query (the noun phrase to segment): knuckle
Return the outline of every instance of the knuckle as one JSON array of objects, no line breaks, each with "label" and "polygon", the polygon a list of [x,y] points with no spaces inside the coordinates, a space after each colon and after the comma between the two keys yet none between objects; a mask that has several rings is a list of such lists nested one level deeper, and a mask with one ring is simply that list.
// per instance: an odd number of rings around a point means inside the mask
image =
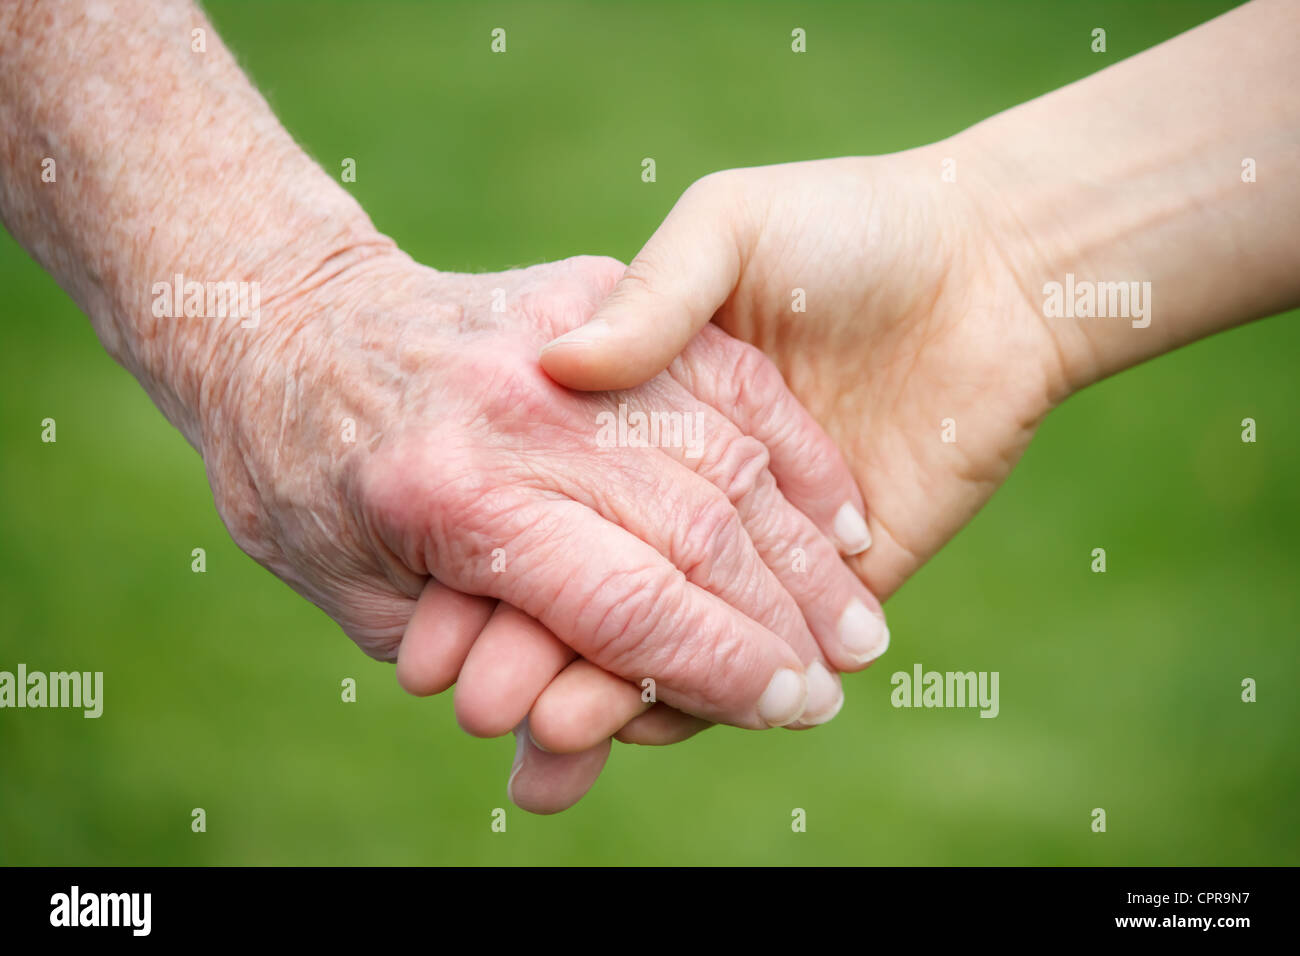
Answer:
[{"label": "knuckle", "polygon": [[701,464],[701,474],[720,490],[729,502],[734,506],[759,490],[770,480],[770,455],[766,445],[751,436],[736,434],[714,444]]},{"label": "knuckle", "polygon": [[648,247],[638,254],[629,265],[619,282],[613,296],[619,298],[637,298],[657,294],[665,271],[660,264],[659,254],[654,247]]},{"label": "knuckle", "polygon": [[766,355],[752,345],[737,342],[735,361],[738,372],[734,379],[733,400],[737,408],[747,409],[752,416],[752,431],[762,435],[765,444],[780,451],[784,460],[799,461],[804,467],[800,473],[813,485],[834,481],[839,472],[838,466],[842,459],[836,446],[794,399],[780,371]]},{"label": "knuckle", "polygon": [[563,261],[565,265],[571,268],[572,272],[586,287],[588,295],[603,298],[626,270],[625,264],[619,260],[612,257],[593,255],[578,255]]},{"label": "knuckle", "polygon": [[495,713],[482,698],[461,693],[455,693],[453,701],[453,707],[457,723],[463,731],[474,737],[487,738],[499,736],[505,732],[495,726]]},{"label": "knuckle", "polygon": [[574,706],[574,702],[553,700],[551,696],[543,694],[529,714],[529,729],[534,739],[549,750],[561,752],[573,749],[586,742],[587,728],[591,726],[591,716],[583,708]]},{"label": "knuckle", "polygon": [[758,422],[765,421],[775,414],[786,392],[780,373],[767,357],[757,347],[724,334],[707,344],[716,351],[712,359],[721,367],[735,368],[733,372],[714,384],[720,407],[734,411],[746,419]]},{"label": "knuckle", "polygon": [[433,455],[431,450],[436,447],[447,448],[447,444],[429,435],[427,440],[396,440],[388,442],[360,466],[356,481],[356,494],[371,519],[382,528],[406,530],[430,516],[427,509],[435,501],[446,502],[451,508],[478,499],[486,486],[486,476],[474,469],[456,453]]},{"label": "knuckle", "polygon": [[[787,465],[781,474],[782,482],[795,482],[795,490],[818,489],[836,474],[841,461],[837,447],[818,429],[793,415],[773,416],[763,427],[766,442],[779,456],[782,463]],[[797,463],[797,468],[790,468],[788,463]]]},{"label": "knuckle", "polygon": [[683,194],[682,202],[717,204],[729,200],[734,193],[737,176],[730,170],[721,170],[709,173],[693,182]]},{"label": "knuckle", "polygon": [[545,330],[548,335],[556,335],[580,325],[588,319],[595,310],[599,300],[596,292],[592,285],[572,275],[563,275],[540,284],[536,287],[519,293],[511,308],[533,326]]},{"label": "knuckle", "polygon": [[673,548],[673,561],[688,580],[707,586],[715,570],[734,554],[737,541],[741,539],[744,529],[739,515],[725,494],[707,495],[704,501],[693,509],[688,520],[679,526]]},{"label": "knuckle", "polygon": [[478,455],[454,442],[423,434],[410,440],[398,440],[363,465],[357,479],[357,500],[367,528],[404,566],[421,573],[454,572],[461,580],[482,563],[473,560],[503,545],[519,530],[519,501],[516,489],[483,465]]},{"label": "knuckle", "polygon": [[784,379],[777,367],[760,349],[751,344],[732,339],[736,372],[733,380],[736,384],[736,395],[738,403],[745,402],[754,409],[769,409],[784,400],[788,394]]}]

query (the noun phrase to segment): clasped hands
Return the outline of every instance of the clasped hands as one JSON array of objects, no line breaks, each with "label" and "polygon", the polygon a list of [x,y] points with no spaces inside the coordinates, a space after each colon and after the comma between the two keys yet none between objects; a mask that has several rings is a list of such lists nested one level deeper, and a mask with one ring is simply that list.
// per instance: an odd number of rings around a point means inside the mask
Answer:
[{"label": "clasped hands", "polygon": [[[239,356],[205,455],[219,510],[239,545],[328,613],[372,657],[395,662],[400,685],[419,696],[454,688],[457,721],[474,736],[518,735],[510,799],[534,812],[556,812],[582,797],[604,765],[612,738],[645,745],[678,742],[716,721],[747,728],[809,728],[835,717],[844,700],[838,673],[862,670],[890,644],[880,602],[966,519],[1008,471],[1053,394],[1050,338],[1003,260],[979,254],[978,211],[967,202],[936,201],[927,156],[824,161],[714,174],[691,187],[628,270],[612,259],[582,257],[495,275],[444,274],[414,263],[382,236],[339,253],[346,266],[306,291],[280,299],[261,345]],[[1009,343],[1045,360],[1011,381],[990,367]],[[958,418],[976,441],[957,449],[938,440],[941,419]],[[599,437],[617,415],[616,442]]]},{"label": "clasped hands", "polygon": [[[0,4],[0,221],[86,312],[102,341],[202,455],[219,513],[239,546],[328,613],[371,656],[396,662],[399,682],[416,695],[455,688],[457,720],[474,735],[519,734],[510,792],[520,807],[553,812],[578,800],[601,770],[611,740],[667,744],[717,721],[749,728],[816,726],[834,717],[843,700],[838,674],[867,667],[889,644],[880,604],[978,511],[1014,467],[1046,413],[1073,392],[1186,343],[1300,303],[1295,75],[1296,4],[1256,0],[1146,52],[926,146],[898,153],[718,172],[692,185],[631,264],[586,257],[494,275],[453,275],[417,265],[377,230],[351,195],[291,140],[193,4],[133,0],[107,21],[70,4]],[[259,323],[154,310],[151,290],[179,274],[258,286]],[[1072,278],[1149,289],[1142,321],[1050,308],[1046,296]],[[184,43],[199,22],[210,39],[203,53]]]}]

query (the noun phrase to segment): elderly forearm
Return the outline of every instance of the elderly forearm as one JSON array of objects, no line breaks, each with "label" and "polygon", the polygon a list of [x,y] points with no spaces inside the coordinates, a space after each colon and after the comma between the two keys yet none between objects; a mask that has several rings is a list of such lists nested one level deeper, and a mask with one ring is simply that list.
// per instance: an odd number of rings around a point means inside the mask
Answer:
[{"label": "elderly forearm", "polygon": [[263,310],[323,281],[350,263],[393,245],[375,230],[357,203],[296,145],[243,74],[197,6],[171,0],[125,0],[98,4],[30,2],[0,5],[0,221],[87,313],[106,348],[139,379],[166,415],[201,450],[205,418],[243,354],[260,338],[286,334]]}]

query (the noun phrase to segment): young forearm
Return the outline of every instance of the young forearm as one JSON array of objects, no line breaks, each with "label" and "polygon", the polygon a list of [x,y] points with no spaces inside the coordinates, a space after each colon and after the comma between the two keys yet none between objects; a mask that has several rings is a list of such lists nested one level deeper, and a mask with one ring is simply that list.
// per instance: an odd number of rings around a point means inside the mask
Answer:
[{"label": "young forearm", "polygon": [[[197,6],[169,0],[123,0],[112,5],[112,18],[99,20],[82,4],[11,3],[0,8],[0,221],[86,312],[107,349],[139,379],[170,420],[201,448],[203,420],[246,350],[286,330],[276,327],[273,305],[318,282],[370,250],[389,247],[356,203],[297,146],[244,76]],[[178,273],[185,281],[257,283],[262,317],[255,328],[246,316],[180,318],[155,315],[155,283],[171,284]],[[194,49],[194,30],[204,30],[202,52]]]},{"label": "young forearm", "polygon": [[[1122,318],[1044,317],[1056,335],[1074,389],[1211,333],[1300,304],[1300,74],[1300,5],[1286,0],[1258,0],[1127,61],[977,125],[953,140],[972,157],[966,166],[987,188],[987,214],[1012,241],[1026,295],[1042,309],[1046,282],[1064,283],[1067,272],[1086,282],[1150,282],[1150,326],[1138,327]],[[1243,162],[1253,159],[1258,181],[1243,181]]]}]

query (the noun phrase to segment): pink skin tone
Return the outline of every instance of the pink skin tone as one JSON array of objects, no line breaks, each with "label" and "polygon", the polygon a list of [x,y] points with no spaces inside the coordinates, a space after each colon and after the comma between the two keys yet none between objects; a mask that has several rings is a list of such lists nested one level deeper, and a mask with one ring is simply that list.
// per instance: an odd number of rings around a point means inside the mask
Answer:
[{"label": "pink skin tone", "polygon": [[[877,607],[821,529],[783,494],[776,478],[807,448],[831,449],[829,441],[786,395],[761,393],[784,430],[768,436],[769,418],[722,412],[672,368],[632,392],[587,394],[560,389],[540,371],[534,356],[547,339],[588,315],[623,271],[611,260],[579,259],[497,275],[453,276],[425,269],[395,252],[370,258],[295,302],[294,335],[256,353],[240,374],[260,387],[230,391],[223,447],[240,449],[241,470],[210,469],[219,508],[243,547],[330,615],[372,657],[395,659],[422,590],[437,607],[447,589],[479,595],[478,616],[495,597],[545,626],[553,646],[535,651],[539,666],[556,666],[575,653],[628,680],[655,679],[664,700],[693,714],[750,728],[821,721],[839,706],[840,689],[831,672],[853,665],[834,622],[844,606]],[[593,440],[598,416],[621,403],[635,409],[699,412],[704,423],[701,453],[692,459],[682,448],[601,448]],[[505,733],[528,712],[478,709],[460,700],[461,723],[481,734]],[[498,610],[487,622],[464,667],[485,666],[498,631],[519,627],[519,612]],[[682,364],[736,362],[747,347],[724,337],[720,351],[691,346]],[[854,493],[837,456],[830,454],[816,482],[842,498]],[[819,578],[793,573],[785,557],[795,548],[804,548],[835,570]],[[505,658],[485,668],[506,685],[522,661]],[[356,422],[356,442],[329,447],[340,421]],[[432,613],[435,630],[446,617]]]},{"label": "pink skin tone", "polygon": [[[1300,22],[1295,4],[1260,0],[1142,55],[931,146],[898,154],[718,173],[693,186],[627,272],[611,260],[579,259],[486,277],[443,274],[410,262],[287,136],[194,7],[160,0],[123,0],[109,18],[74,6],[14,3],[0,10],[0,159],[0,217],[84,309],[104,342],[202,454],[219,510],[239,545],[335,618],[368,654],[397,661],[398,679],[415,694],[456,686],[457,720],[474,734],[521,728],[511,798],[541,813],[564,808],[585,793],[609,754],[609,741],[672,743],[719,719],[742,726],[815,726],[844,702],[835,672],[866,667],[889,642],[878,604],[965,524],[1008,474],[1046,412],[1078,388],[1191,340],[1299,302],[1300,71],[1287,43]],[[151,285],[178,272],[206,279],[259,281],[264,305],[255,335],[217,321],[183,321],[151,315]],[[1067,274],[1153,283],[1160,312],[1151,327],[1045,317],[1041,289]],[[622,403],[645,410],[705,413],[705,450],[598,447],[596,417]],[[54,151],[63,172],[58,186],[40,181],[41,160]],[[1238,174],[1247,155],[1268,175],[1245,187]],[[207,51],[196,56],[187,43],[196,24],[208,30]],[[806,290],[808,313],[791,313],[792,290]],[[656,680],[657,704],[640,699],[644,678]],[[939,438],[946,419],[957,423],[957,442]],[[355,424],[356,442],[339,438],[345,419]],[[625,392],[584,396],[560,388]]]},{"label": "pink skin tone", "polygon": [[[582,257],[495,275],[448,274],[416,264],[376,229],[348,194],[291,141],[194,5],[162,0],[121,0],[97,5],[12,3],[0,8],[0,213],[10,231],[85,310],[101,339],[202,455],[218,512],[240,547],[329,614],[368,655],[399,662],[401,682],[415,693],[432,693],[464,673],[457,716],[472,733],[500,734],[522,721],[538,695],[527,692],[539,673],[555,678],[577,657],[628,681],[654,680],[659,697],[684,712],[749,728],[813,726],[833,717],[843,700],[837,671],[861,668],[885,633],[879,603],[839,557],[867,547],[863,500],[836,446],[792,397],[762,353],[721,333],[701,338],[647,382],[612,395],[562,389],[535,360],[544,343],[586,321],[625,271],[615,260]],[[260,315],[182,314],[159,308],[157,287],[179,274],[194,281],[257,283]],[[621,407],[699,421],[698,445],[607,447],[599,441],[601,416]],[[451,668],[429,653],[424,641],[462,655]],[[792,567],[796,551],[819,570],[814,576]],[[49,182],[41,175],[51,154],[60,172]]]},{"label": "pink skin tone", "polygon": [[[657,373],[702,329],[719,328],[759,346],[842,451],[868,503],[872,547],[849,562],[878,597],[886,598],[975,514],[1011,471],[1045,415],[1070,394],[1130,366],[1220,330],[1300,305],[1300,60],[1294,56],[1300,6],[1280,0],[1257,0],[1156,48],[930,146],[889,156],[832,160],[716,173],[689,189],[587,326],[543,350],[540,363],[555,380],[579,389],[627,388]],[[540,811],[558,810],[583,794],[604,761],[607,734],[644,743],[673,742],[703,726],[660,705],[642,714],[638,688],[612,680],[588,664],[576,664],[545,685],[540,671],[524,696],[537,694],[527,729],[550,752],[577,752],[562,762],[525,739],[511,784],[515,802]],[[1151,282],[1150,312],[1142,319],[1049,316],[1044,289],[1069,273],[1091,281]],[[791,312],[791,291],[806,290],[807,313]],[[1258,181],[1243,178],[1243,156],[1259,167]],[[943,440],[950,419],[956,441]]]}]

